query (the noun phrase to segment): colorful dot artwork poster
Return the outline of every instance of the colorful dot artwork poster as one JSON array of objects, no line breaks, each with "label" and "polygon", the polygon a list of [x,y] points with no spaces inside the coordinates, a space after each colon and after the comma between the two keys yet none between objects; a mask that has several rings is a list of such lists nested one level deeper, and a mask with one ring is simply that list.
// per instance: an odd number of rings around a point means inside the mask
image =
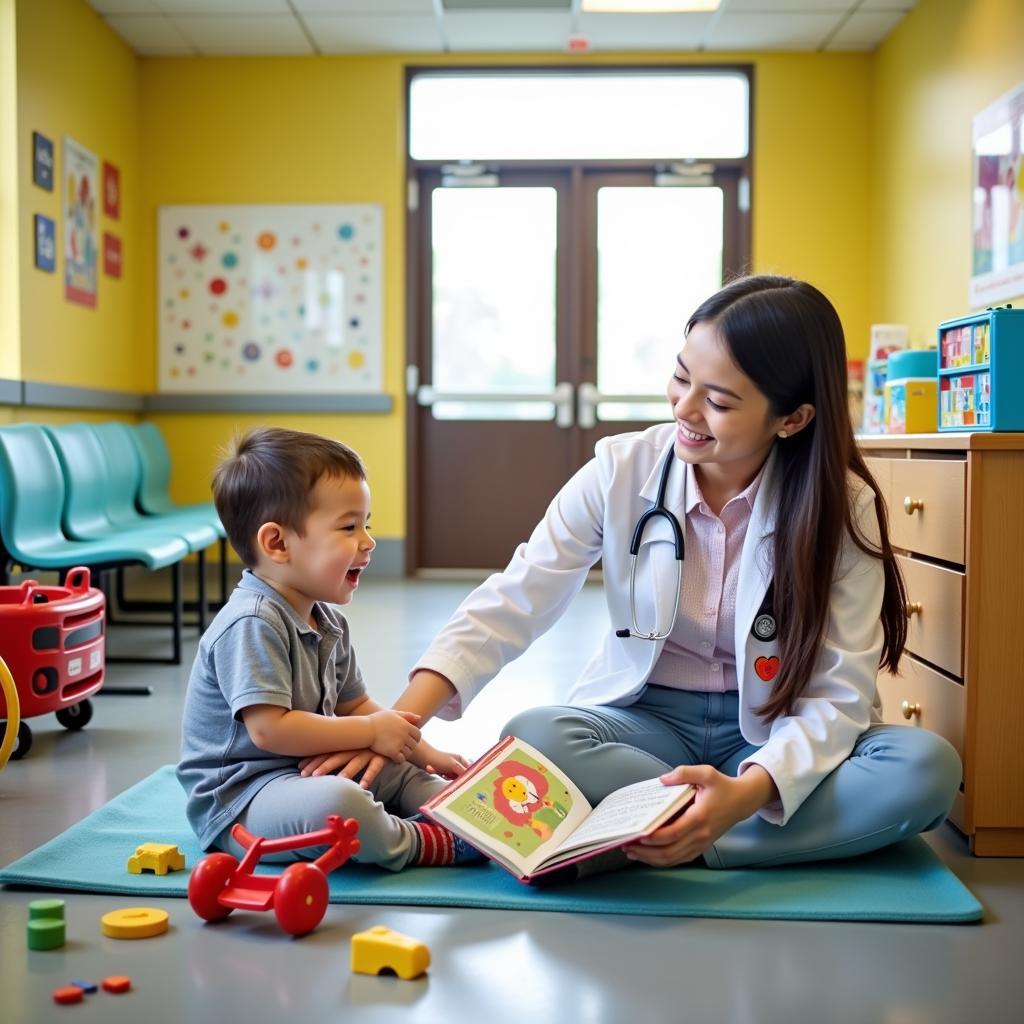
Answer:
[{"label": "colorful dot artwork poster", "polygon": [[175,206],[160,208],[158,235],[159,287],[159,387],[161,392],[259,392],[378,393],[382,392],[381,207],[375,204]]}]

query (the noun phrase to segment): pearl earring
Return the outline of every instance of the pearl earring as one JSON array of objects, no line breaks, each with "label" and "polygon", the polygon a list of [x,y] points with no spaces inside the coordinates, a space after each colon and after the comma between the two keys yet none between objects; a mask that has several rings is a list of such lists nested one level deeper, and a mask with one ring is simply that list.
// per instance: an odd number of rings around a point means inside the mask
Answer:
[{"label": "pearl earring", "polygon": [[783,430],[784,431],[779,431],[777,436],[780,438],[784,439],[788,436],[787,432]]}]

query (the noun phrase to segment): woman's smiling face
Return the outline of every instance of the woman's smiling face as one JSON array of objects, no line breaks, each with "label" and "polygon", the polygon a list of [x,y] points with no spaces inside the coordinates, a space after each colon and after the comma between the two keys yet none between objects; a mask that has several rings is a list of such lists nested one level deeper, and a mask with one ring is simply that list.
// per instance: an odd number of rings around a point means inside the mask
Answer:
[{"label": "woman's smiling face", "polygon": [[667,392],[676,426],[675,449],[677,457],[697,466],[716,467],[715,474],[743,486],[754,477],[767,457],[779,431],[785,428],[787,417],[774,415],[767,398],[734,363],[727,347],[712,323],[698,322],[691,328],[679,356]]}]

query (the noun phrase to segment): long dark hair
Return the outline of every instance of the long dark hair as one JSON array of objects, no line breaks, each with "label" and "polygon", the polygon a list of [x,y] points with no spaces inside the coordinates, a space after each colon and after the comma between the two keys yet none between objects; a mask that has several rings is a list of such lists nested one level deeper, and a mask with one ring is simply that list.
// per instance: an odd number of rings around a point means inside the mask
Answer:
[{"label": "long dark hair", "polygon": [[[829,616],[829,594],[845,535],[849,534],[859,548],[883,561],[885,582],[881,616],[884,638],[880,664],[895,672],[906,641],[906,590],[889,541],[885,504],[878,487],[855,444],[848,406],[845,341],[841,322],[831,302],[812,285],[786,277],[761,275],[738,278],[703,303],[688,320],[687,333],[697,322],[711,323],[730,351],[733,360],[768,399],[773,415],[787,415],[806,402],[815,406],[815,416],[806,428],[776,443],[777,524],[772,537],[774,573],[774,614],[779,626],[780,666],[771,694],[757,712],[770,721],[791,713],[806,688],[819,655]],[[872,490],[880,538],[877,546],[862,534],[855,517],[847,473],[852,472]]]}]

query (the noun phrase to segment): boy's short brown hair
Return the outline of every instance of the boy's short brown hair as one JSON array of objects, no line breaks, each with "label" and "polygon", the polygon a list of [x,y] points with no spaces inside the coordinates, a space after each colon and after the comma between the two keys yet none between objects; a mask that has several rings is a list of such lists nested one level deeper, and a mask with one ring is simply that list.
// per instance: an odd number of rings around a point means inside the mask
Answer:
[{"label": "boy's short brown hair", "polygon": [[280,428],[263,427],[251,430],[235,440],[229,453],[215,469],[212,480],[214,503],[230,543],[246,566],[252,568],[257,562],[256,535],[265,522],[276,522],[303,535],[308,517],[313,510],[312,492],[322,476],[366,480],[365,468],[358,454],[342,443],[316,434]]}]

